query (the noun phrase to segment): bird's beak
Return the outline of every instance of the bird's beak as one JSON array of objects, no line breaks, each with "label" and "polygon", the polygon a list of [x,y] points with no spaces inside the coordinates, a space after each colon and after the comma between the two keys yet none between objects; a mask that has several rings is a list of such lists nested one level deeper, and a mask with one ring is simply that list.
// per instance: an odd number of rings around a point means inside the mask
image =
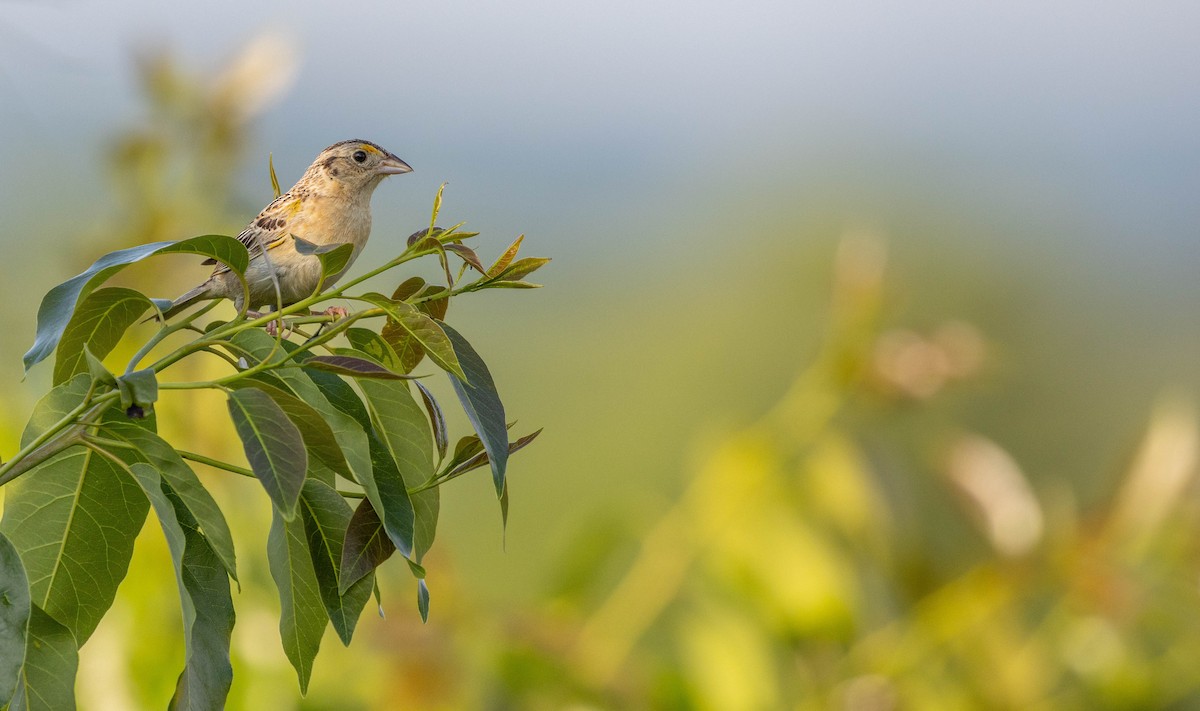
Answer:
[{"label": "bird's beak", "polygon": [[406,162],[393,154],[389,153],[385,159],[377,167],[376,172],[381,175],[392,175],[408,173],[413,170]]}]

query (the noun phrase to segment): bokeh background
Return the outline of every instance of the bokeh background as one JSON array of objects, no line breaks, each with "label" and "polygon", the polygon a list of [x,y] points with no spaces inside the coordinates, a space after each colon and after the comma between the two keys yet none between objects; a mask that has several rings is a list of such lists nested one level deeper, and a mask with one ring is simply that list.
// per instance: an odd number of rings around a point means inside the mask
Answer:
[{"label": "bokeh background", "polygon": [[[461,298],[450,317],[488,360],[517,429],[547,429],[512,462],[509,529],[504,534],[487,477],[459,480],[445,491],[439,539],[430,557],[431,622],[419,624],[413,581],[397,566],[383,584],[385,619],[368,612],[350,650],[327,635],[307,698],[301,699],[275,632],[277,609],[261,549],[270,512],[264,495],[215,471],[201,472],[230,510],[243,571],[231,709],[626,709],[1200,708],[1200,570],[1196,400],[1200,390],[1200,46],[1193,3],[720,2],[280,3],[0,0],[0,403],[0,453],[11,454],[28,411],[48,386],[48,367],[21,378],[39,296],[107,251],[146,241],[236,231],[269,200],[268,153],[286,189],[322,147],[351,136],[378,141],[417,169],[375,193],[375,233],[358,269],[389,257],[426,218],[436,186],[447,181],[444,222],[468,221],[486,261],[523,232],[526,252],[556,260],[538,275],[547,289]],[[79,694],[82,709],[160,708],[169,696],[183,653],[169,561],[155,526],[147,526],[114,610],[82,652]],[[219,402],[162,402],[169,433],[205,451],[238,456]],[[183,258],[166,269],[129,270],[130,282],[171,297],[207,273]]]}]

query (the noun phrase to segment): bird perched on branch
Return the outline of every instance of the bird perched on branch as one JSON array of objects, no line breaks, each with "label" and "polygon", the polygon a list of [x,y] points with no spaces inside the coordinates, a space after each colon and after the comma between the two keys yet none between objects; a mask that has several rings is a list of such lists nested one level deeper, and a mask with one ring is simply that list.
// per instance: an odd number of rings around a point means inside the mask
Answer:
[{"label": "bird perched on branch", "polygon": [[199,301],[221,298],[232,299],[238,309],[280,304],[286,306],[311,296],[321,278],[321,266],[317,256],[302,254],[297,248],[296,237],[318,246],[348,243],[353,245],[353,254],[341,272],[326,279],[325,286],[331,285],[347,270],[367,242],[371,228],[370,199],[375,189],[385,177],[413,171],[407,163],[375,143],[363,140],[346,140],[324,149],[292,188],[271,202],[236,238],[248,248],[250,259],[245,275],[250,291],[250,304],[243,304],[243,289],[238,277],[225,264],[219,264],[207,281],[174,300],[162,317],[167,318]]}]

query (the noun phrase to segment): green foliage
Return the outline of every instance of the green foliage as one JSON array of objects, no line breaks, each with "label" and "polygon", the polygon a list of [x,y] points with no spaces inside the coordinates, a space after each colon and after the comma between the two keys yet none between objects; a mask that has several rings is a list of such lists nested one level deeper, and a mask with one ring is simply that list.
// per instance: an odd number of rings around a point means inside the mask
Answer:
[{"label": "green foliage", "polygon": [[[0,527],[0,703],[15,708],[72,708],[77,651],[107,612],[128,569],[135,539],[152,508],[167,542],[180,596],[185,656],[171,708],[222,708],[232,683],[229,646],[235,618],[229,583],[238,579],[233,538],[221,509],[192,468],[192,463],[259,480],[272,509],[272,523],[266,545],[271,575],[280,593],[282,645],[304,692],[327,624],[347,646],[376,583],[375,569],[398,550],[417,579],[417,609],[423,621],[429,615],[429,591],[420,562],[434,542],[440,505],[440,485],[491,460],[502,513],[508,508],[503,471],[510,447],[501,402],[487,368],[466,339],[441,321],[453,296],[500,286],[520,261],[487,276],[475,252],[460,243],[475,234],[431,228],[398,256],[368,274],[259,318],[240,312],[231,321],[200,322],[212,305],[163,323],[163,304],[131,288],[100,286],[128,264],[161,254],[197,254],[225,263],[240,277],[248,265],[247,249],[233,238],[216,235],[144,245],[107,254],[82,273],[49,291],[40,308],[35,343],[24,358],[27,369],[55,353],[54,387],[34,408],[17,453],[0,465],[0,485],[7,485]],[[155,403],[180,391],[208,389],[222,393],[249,467],[178,448],[158,435]],[[447,459],[447,421],[432,392],[410,372],[424,357],[448,374],[476,431],[463,455]],[[348,291],[365,280],[426,255],[438,255],[448,277],[444,286],[406,280],[390,298],[377,293],[353,294]],[[148,312],[160,313],[157,329],[117,376],[103,362]],[[208,359],[230,370],[220,377],[192,382],[168,379],[163,372],[182,360]],[[320,260],[325,278],[341,272],[348,262],[349,249],[297,242],[297,249]],[[350,299],[366,308],[313,315],[309,309],[334,298]],[[453,255],[481,275],[476,281],[456,285],[447,260]],[[262,328],[279,320],[278,336]],[[519,449],[532,435],[510,445]]]}]

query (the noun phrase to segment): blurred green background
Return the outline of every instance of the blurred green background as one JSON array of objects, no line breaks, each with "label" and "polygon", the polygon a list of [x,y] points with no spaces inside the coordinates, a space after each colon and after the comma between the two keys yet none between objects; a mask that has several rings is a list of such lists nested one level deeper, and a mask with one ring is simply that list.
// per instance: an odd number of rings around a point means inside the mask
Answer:
[{"label": "blurred green background", "polygon": [[[350,650],[326,637],[307,699],[300,699],[275,631],[278,613],[261,549],[270,515],[262,492],[210,470],[201,473],[229,508],[246,582],[239,596],[232,709],[630,709],[1200,708],[1200,570],[1196,401],[1200,386],[1200,98],[1191,67],[1200,66],[1199,13],[1190,3],[789,3],[777,2],[248,5],[0,1],[0,274],[0,453],[10,454],[50,369],[20,374],[40,295],[109,250],[141,242],[239,230],[270,198],[268,152],[286,189],[322,147],[348,137],[378,141],[417,169],[375,193],[375,233],[360,266],[388,258],[424,220],[437,185],[448,181],[443,217],[483,233],[476,246],[487,261],[523,232],[526,252],[556,259],[539,276],[546,290],[460,298],[450,318],[488,360],[510,415],[544,436],[514,459],[506,536],[486,477],[456,481],[444,494],[439,540],[430,556],[431,622],[420,625],[412,580],[394,565],[382,588],[386,620],[368,613]],[[169,560],[155,528],[147,526],[114,610],[82,652],[79,694],[82,709],[159,708],[169,696],[183,653]],[[209,452],[236,451],[219,402],[163,402],[165,433]],[[171,297],[205,277],[205,268],[184,259],[123,277]]]}]

